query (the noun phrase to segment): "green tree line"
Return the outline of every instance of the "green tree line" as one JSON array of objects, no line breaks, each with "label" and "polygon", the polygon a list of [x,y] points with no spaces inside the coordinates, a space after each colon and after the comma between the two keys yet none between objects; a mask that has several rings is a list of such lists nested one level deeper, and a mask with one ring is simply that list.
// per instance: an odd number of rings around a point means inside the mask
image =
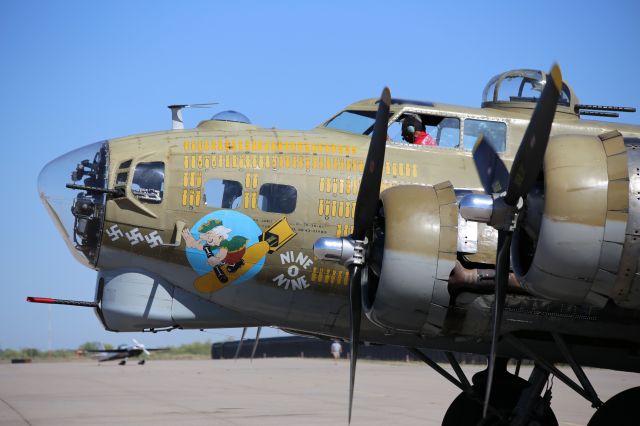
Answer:
[{"label": "green tree line", "polygon": [[[36,348],[8,349],[0,349],[0,361],[9,361],[13,359],[31,359],[35,361],[51,359],[60,360],[70,360],[79,358],[87,355],[87,351],[91,350],[114,349],[113,345],[106,343],[102,344],[99,342],[85,342],[76,349],[62,349],[50,351],[42,350]],[[204,342],[195,342],[177,346],[173,346],[167,347],[165,351],[158,351],[153,353],[152,358],[163,359],[207,358],[210,358],[212,341],[206,341]]]}]

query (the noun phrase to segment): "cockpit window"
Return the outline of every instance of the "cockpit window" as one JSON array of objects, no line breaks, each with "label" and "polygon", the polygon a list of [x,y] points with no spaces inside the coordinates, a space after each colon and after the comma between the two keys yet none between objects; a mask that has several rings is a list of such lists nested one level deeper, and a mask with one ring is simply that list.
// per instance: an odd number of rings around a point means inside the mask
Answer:
[{"label": "cockpit window", "polygon": [[291,213],[295,210],[297,199],[297,191],[295,187],[287,185],[268,183],[262,185],[260,188],[258,200],[258,207],[262,210],[266,212],[287,214]]},{"label": "cockpit window", "polygon": [[504,152],[506,149],[506,131],[507,127],[505,123],[492,121],[472,119],[464,119],[464,148],[468,151],[472,150],[480,134],[482,134],[484,139],[493,147],[496,152]]},{"label": "cockpit window", "polygon": [[398,143],[407,143],[416,145],[435,146],[443,148],[454,149],[460,147],[460,120],[456,117],[446,117],[424,114],[410,113],[406,113],[402,115],[389,127],[388,132],[389,139]]},{"label": "cockpit window", "polygon": [[343,111],[324,125],[324,127],[351,133],[365,135],[369,135],[373,130],[376,112],[374,111]]},{"label": "cockpit window", "polygon": [[147,162],[145,163],[140,163],[136,166],[131,189],[134,196],[145,203],[157,204],[162,203],[164,186],[164,162]]},{"label": "cockpit window", "polygon": [[219,179],[210,179],[205,183],[203,196],[205,205],[212,208],[218,208],[233,209],[239,207],[242,197],[243,189],[241,183],[233,180]]}]

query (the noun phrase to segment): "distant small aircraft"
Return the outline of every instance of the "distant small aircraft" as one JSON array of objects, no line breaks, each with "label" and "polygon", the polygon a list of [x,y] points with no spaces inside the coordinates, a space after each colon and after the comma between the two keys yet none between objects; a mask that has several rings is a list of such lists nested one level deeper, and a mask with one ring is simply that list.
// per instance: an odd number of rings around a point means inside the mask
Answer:
[{"label": "distant small aircraft", "polygon": [[[125,344],[119,345],[117,349],[109,349],[87,350],[87,352],[97,353],[98,362],[102,362],[116,360],[120,359],[119,365],[125,365],[128,358],[131,357],[138,357],[143,353],[148,356],[152,355],[150,351],[168,350],[165,348],[151,348],[147,349],[143,344],[139,343],[136,339],[132,339],[135,345],[131,346]],[[138,361],[138,365],[144,365],[146,360],[143,358]]]}]

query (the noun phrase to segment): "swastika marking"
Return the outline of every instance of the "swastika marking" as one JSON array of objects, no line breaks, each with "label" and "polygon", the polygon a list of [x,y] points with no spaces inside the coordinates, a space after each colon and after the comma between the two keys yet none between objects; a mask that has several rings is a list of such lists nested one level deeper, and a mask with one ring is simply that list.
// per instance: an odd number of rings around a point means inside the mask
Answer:
[{"label": "swastika marking", "polygon": [[130,231],[126,233],[125,234],[125,235],[133,247],[139,243],[144,241],[144,236],[140,233],[139,228],[135,228]]},{"label": "swastika marking", "polygon": [[106,232],[111,241],[115,241],[123,237],[123,233],[119,228],[117,224],[116,224],[112,226],[106,231]]},{"label": "swastika marking", "polygon": [[158,246],[159,245],[163,244],[163,241],[161,237],[158,233],[158,231],[154,231],[145,236],[145,239],[149,245],[150,248],[154,248]]}]

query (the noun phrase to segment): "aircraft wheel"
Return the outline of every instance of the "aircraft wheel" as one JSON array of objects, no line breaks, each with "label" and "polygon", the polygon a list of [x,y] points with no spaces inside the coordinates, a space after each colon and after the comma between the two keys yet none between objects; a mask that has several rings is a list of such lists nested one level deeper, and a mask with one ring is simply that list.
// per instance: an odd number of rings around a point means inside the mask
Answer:
[{"label": "aircraft wheel", "polygon": [[145,364],[145,360],[143,359],[138,362],[139,365],[143,365]]},{"label": "aircraft wheel", "polygon": [[614,425],[618,426],[637,425],[640,412],[639,408],[640,404],[640,387],[635,387],[617,394],[604,403],[595,413],[589,421],[588,426],[593,426]]},{"label": "aircraft wheel", "polygon": [[[472,387],[473,395],[463,392],[452,402],[443,419],[442,426],[457,426],[478,425],[482,419],[483,402],[484,398],[486,374],[486,370],[475,375],[473,379],[474,384]],[[526,380],[506,372],[506,370],[496,376],[490,402],[492,407],[500,411],[504,421],[489,412],[487,421],[481,424],[486,426],[495,425],[508,425],[508,419],[518,402],[521,393],[529,384]],[[528,424],[539,426],[558,426],[557,420],[550,406],[543,414],[534,412]],[[538,396],[539,401],[543,399]]]}]

